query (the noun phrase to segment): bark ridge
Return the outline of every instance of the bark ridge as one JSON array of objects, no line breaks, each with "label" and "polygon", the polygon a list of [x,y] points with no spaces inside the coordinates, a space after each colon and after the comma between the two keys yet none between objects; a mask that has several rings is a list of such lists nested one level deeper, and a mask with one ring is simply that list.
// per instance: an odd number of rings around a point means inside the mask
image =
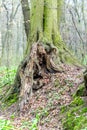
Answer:
[{"label": "bark ridge", "polygon": [[64,72],[56,66],[53,61],[53,55],[55,48],[51,48],[50,45],[48,50],[48,48],[43,45],[45,44],[39,43],[34,43],[32,46],[29,56],[26,57],[21,64],[18,70],[17,77],[16,75],[16,80],[15,80],[16,82],[15,87],[16,85],[19,89],[20,94],[19,99],[19,104],[20,110],[22,109],[25,104],[29,101],[30,96],[32,93],[32,91],[37,90],[45,85],[47,85],[45,84],[51,80],[51,74],[53,74],[59,72],[59,73]]}]

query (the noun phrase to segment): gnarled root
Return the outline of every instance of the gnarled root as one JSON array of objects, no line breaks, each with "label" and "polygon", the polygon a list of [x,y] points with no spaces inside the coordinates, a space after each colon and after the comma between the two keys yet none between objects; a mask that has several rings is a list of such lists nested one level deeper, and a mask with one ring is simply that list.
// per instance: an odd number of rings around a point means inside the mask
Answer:
[{"label": "gnarled root", "polygon": [[[26,104],[27,103],[32,92],[32,90],[36,90],[40,88],[46,84],[45,79],[48,78],[50,79],[50,76],[48,74],[52,73],[63,72],[57,68],[53,61],[52,57],[52,53],[51,53],[53,50],[53,48],[50,48],[50,50],[48,53],[45,47],[44,48],[43,44],[39,43],[34,43],[32,46],[31,50],[30,55],[26,57],[26,58],[21,64],[18,70],[18,74],[17,74],[15,87],[18,86],[19,88],[20,94],[19,98],[20,110],[23,108],[24,104]],[[16,85],[17,83],[17,79],[18,81],[18,85]]]}]

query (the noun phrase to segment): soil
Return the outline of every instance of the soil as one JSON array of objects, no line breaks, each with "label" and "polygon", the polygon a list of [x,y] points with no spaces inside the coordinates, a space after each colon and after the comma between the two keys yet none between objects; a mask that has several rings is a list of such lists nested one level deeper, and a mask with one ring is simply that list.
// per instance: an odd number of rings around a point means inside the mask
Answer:
[{"label": "soil", "polygon": [[[24,125],[24,127],[23,126],[23,122],[27,122],[31,124],[33,119],[34,121],[37,117],[37,115],[40,115],[39,119],[37,124],[38,130],[63,130],[62,121],[63,116],[61,113],[61,108],[62,106],[66,106],[70,104],[72,100],[72,96],[74,92],[75,93],[77,89],[79,84],[83,81],[83,68],[75,66],[72,66],[63,64],[61,65],[64,71],[65,72],[61,73],[49,74],[49,76],[45,78],[44,77],[45,86],[37,90],[34,90],[31,97],[30,98],[29,102],[25,105],[21,112],[17,113],[17,105],[16,103],[14,104],[4,111],[0,111],[0,119],[10,119],[15,127],[15,130],[20,130],[20,126],[21,127],[23,127],[23,129],[24,130],[29,130],[29,126],[28,125]],[[15,114],[14,115],[16,116],[12,119],[11,119],[11,115]]]}]

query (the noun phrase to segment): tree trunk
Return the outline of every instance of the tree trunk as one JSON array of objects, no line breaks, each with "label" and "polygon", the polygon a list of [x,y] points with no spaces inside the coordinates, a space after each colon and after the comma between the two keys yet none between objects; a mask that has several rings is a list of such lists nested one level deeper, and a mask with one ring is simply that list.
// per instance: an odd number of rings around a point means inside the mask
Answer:
[{"label": "tree trunk", "polygon": [[[58,10],[57,5],[58,0],[36,0],[32,0],[31,2],[30,27],[30,31],[29,40],[27,46],[26,52],[26,56],[19,66],[12,91],[14,94],[14,92],[18,92],[19,94],[19,101],[20,111],[23,107],[25,103],[29,101],[29,98],[32,92],[32,90],[36,90],[40,88],[50,81],[50,77],[51,78],[49,74],[60,72],[64,72],[62,70],[55,65],[54,61],[56,61],[56,63],[62,63],[66,62],[70,63],[71,62],[75,63],[76,59],[71,58],[73,57],[72,55],[66,47],[64,43],[63,42],[58,29]],[[54,59],[56,56],[56,60]]]},{"label": "tree trunk", "polygon": [[24,18],[24,23],[25,31],[27,39],[28,40],[29,33],[30,29],[30,10],[28,0],[21,0],[22,10]]},{"label": "tree trunk", "polygon": [[84,73],[84,78],[85,90],[84,95],[87,96],[87,68]]}]

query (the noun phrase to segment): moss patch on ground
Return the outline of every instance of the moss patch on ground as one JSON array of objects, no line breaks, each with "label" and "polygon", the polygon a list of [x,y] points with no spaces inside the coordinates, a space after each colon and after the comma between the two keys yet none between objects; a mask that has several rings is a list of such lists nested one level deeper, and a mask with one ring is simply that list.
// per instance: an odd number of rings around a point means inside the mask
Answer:
[{"label": "moss patch on ground", "polygon": [[10,106],[14,103],[17,102],[18,98],[18,97],[17,93],[11,94],[10,93],[11,90],[13,86],[11,85],[14,83],[14,79],[16,74],[17,68],[18,67],[14,66],[10,68],[2,67],[0,69],[0,80],[1,78],[0,83],[0,94],[1,108],[4,109]]},{"label": "moss patch on ground", "polygon": [[65,130],[87,130],[87,106],[85,104],[83,98],[79,95],[82,95],[82,93],[84,89],[83,90],[84,86],[82,85],[81,84],[77,92],[80,92],[77,94],[78,93],[74,94],[73,99],[70,105],[66,106],[64,106],[61,108],[61,112],[64,116],[64,119],[63,117],[62,122],[64,129]]},{"label": "moss patch on ground", "polygon": [[84,83],[82,84],[80,84],[79,87],[76,92],[73,96],[75,97],[76,96],[84,96],[85,92],[85,88]]},{"label": "moss patch on ground", "polygon": [[0,130],[15,130],[13,125],[11,124],[10,120],[2,119],[0,119]]},{"label": "moss patch on ground", "polygon": [[7,98],[4,102],[7,106],[11,106],[13,103],[17,102],[18,98],[18,97],[17,93],[13,93],[15,94],[11,94],[8,99]]}]

